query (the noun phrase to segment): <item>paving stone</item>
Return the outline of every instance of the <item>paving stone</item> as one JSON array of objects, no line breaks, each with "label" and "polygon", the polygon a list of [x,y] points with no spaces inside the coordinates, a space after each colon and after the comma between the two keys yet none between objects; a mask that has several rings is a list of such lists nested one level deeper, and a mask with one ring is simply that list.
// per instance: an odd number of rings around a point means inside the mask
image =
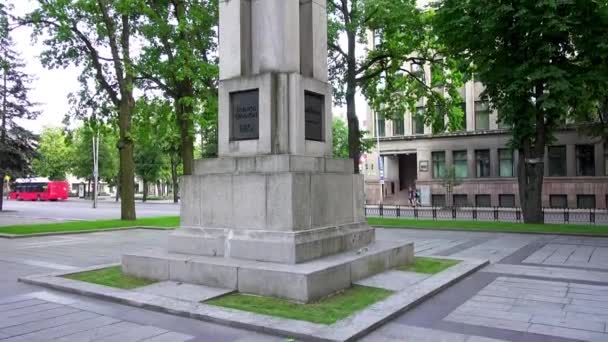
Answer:
[{"label": "paving stone", "polygon": [[74,308],[64,307],[60,307],[60,308],[43,311],[28,315],[24,315],[16,317],[12,317],[8,319],[0,320],[0,329],[25,323],[39,321],[73,313],[80,311]]},{"label": "paving stone", "polygon": [[177,299],[189,301],[194,301],[198,302],[203,301],[229,293],[235,290],[200,285],[196,285],[169,281],[164,281],[136,289],[137,292],[162,296]]},{"label": "paving stone", "polygon": [[128,342],[141,341],[147,338],[151,338],[168,332],[167,330],[155,327],[149,326],[140,326],[125,332],[110,336],[97,340],[99,342],[116,342],[114,341]]},{"label": "paving stone", "polygon": [[52,303],[43,303],[45,304],[40,304],[7,311],[0,313],[0,321],[6,319],[23,315],[28,315],[44,311],[58,308],[62,307],[61,305]]},{"label": "paving stone", "polygon": [[378,342],[382,341],[391,342],[395,341],[410,342],[503,342],[505,341],[478,336],[467,335],[434,329],[425,328],[395,323],[388,323],[376,331],[376,333],[372,336],[367,336],[360,340],[363,342]]},{"label": "paving stone", "polygon": [[447,316],[444,320],[449,321],[467,324],[478,325],[494,328],[503,329],[513,330],[518,331],[527,331],[530,325],[531,324],[527,322],[513,321],[502,319],[498,319],[486,317],[480,317],[466,314],[454,313]]},{"label": "paving stone", "polygon": [[191,340],[193,337],[189,335],[173,332],[170,332],[147,339],[141,341],[146,342],[183,342]]},{"label": "paving stone", "polygon": [[537,315],[533,315],[530,321],[531,323],[562,327],[585,330],[600,332],[605,332],[605,323],[600,322],[596,321],[589,321],[577,319],[569,318],[558,318],[551,316]]},{"label": "paving stone", "polygon": [[471,315],[480,317],[484,317],[501,319],[524,322],[529,322],[533,315],[529,313],[521,313],[509,311],[501,311],[486,309],[470,308],[462,307],[458,309],[452,314],[460,314]]},{"label": "paving stone", "polygon": [[12,336],[22,335],[46,329],[70,323],[73,323],[99,317],[99,315],[93,313],[87,312],[77,312],[69,314],[47,319],[40,321],[31,322],[2,329],[1,331]]},{"label": "paving stone", "polygon": [[24,335],[20,335],[25,338],[38,341],[42,340],[43,341],[55,339],[76,333],[93,329],[103,326],[113,324],[119,322],[119,320],[113,318],[102,316],[101,316],[90,319],[66,324]]},{"label": "paving stone", "polygon": [[532,324],[528,330],[528,332],[546,335],[556,336],[569,338],[592,342],[604,342],[608,341],[608,334],[576,329],[560,327],[538,324]]},{"label": "paving stone", "polygon": [[37,305],[47,303],[43,301],[36,299],[31,299],[27,300],[20,301],[4,304],[0,304],[0,312],[10,311],[21,308]]},{"label": "paving stone", "polygon": [[608,315],[608,308],[592,307],[588,306],[576,305],[566,305],[564,308],[565,311],[579,312],[583,313],[594,314]]},{"label": "paving stone", "polygon": [[55,340],[54,342],[66,342],[87,341],[91,341],[110,336],[118,334],[130,329],[134,329],[141,326],[130,322],[122,322],[118,322],[114,324],[107,325],[77,333],[65,336]]},{"label": "paving stone", "polygon": [[430,277],[430,275],[411,272],[406,272],[393,270],[389,270],[355,282],[358,285],[382,288],[394,291],[399,291],[404,289]]}]

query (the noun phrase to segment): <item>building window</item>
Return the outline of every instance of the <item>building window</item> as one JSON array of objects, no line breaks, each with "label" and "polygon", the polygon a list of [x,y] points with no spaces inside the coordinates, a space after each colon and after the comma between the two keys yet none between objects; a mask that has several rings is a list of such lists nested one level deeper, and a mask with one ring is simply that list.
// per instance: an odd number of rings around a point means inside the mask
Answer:
[{"label": "building window", "polygon": [[476,207],[491,207],[491,196],[487,194],[480,194],[475,196],[475,201]]},{"label": "building window", "polygon": [[445,207],[445,195],[441,194],[434,194],[431,196],[432,206],[437,207]]},{"label": "building window", "polygon": [[424,68],[422,64],[414,63],[413,64],[412,62],[411,67],[412,74],[424,83],[426,83],[426,80]]},{"label": "building window", "polygon": [[465,151],[454,151],[453,154],[454,173],[455,177],[460,178],[467,178],[468,176],[467,150],[463,150]]},{"label": "building window", "polygon": [[553,208],[567,208],[567,195],[551,195],[549,196],[550,202],[550,207]]},{"label": "building window", "polygon": [[489,121],[490,112],[489,105],[487,101],[475,101],[475,130],[487,130],[490,128]]},{"label": "building window", "polygon": [[377,131],[378,136],[380,137],[384,137],[386,134],[385,120],[383,116],[377,114],[377,122],[376,122],[378,126]]},{"label": "building window", "polygon": [[417,107],[416,112],[413,117],[412,121],[413,127],[413,133],[416,134],[424,134],[424,114],[425,110],[424,107]]},{"label": "building window", "polygon": [[576,156],[577,176],[595,176],[595,169],[594,146],[592,145],[576,145]]},{"label": "building window", "polygon": [[469,206],[468,201],[468,196],[465,194],[454,194],[453,197],[453,205],[456,207],[465,207]]},{"label": "building window", "polygon": [[476,174],[478,178],[490,177],[490,150],[475,150],[476,164]]},{"label": "building window", "polygon": [[548,160],[549,164],[548,166],[549,176],[554,177],[561,177],[566,176],[566,146],[549,146],[548,149]]},{"label": "building window", "polygon": [[402,116],[401,118],[397,120],[393,120],[393,135],[396,136],[400,136],[404,135],[404,122]]},{"label": "building window", "polygon": [[509,149],[499,149],[499,177],[513,177],[513,151]]},{"label": "building window", "polygon": [[460,124],[461,122],[460,128],[461,126],[461,131],[466,131],[467,129],[467,117],[466,102],[462,102],[461,105],[461,109],[463,113],[462,117],[460,119]]},{"label": "building window", "polygon": [[445,177],[446,166],[445,163],[445,152],[432,152],[432,164],[433,170],[432,174],[433,178],[441,178]]},{"label": "building window", "polygon": [[577,207],[583,209],[594,209],[596,206],[595,195],[577,195]]},{"label": "building window", "polygon": [[511,208],[515,207],[515,195],[511,194],[500,194],[499,197],[499,205],[500,207]]}]

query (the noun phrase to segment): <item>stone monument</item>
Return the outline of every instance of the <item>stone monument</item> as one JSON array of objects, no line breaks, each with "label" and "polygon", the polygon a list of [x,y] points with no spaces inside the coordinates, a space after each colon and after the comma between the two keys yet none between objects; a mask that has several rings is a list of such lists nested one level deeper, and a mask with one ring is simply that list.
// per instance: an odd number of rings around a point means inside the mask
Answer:
[{"label": "stone monument", "polygon": [[328,82],[327,59],[327,17],[325,0],[220,0],[219,52],[220,56],[219,107],[219,158],[199,160],[195,163],[194,174],[181,179],[181,228],[170,235],[167,252],[158,254],[132,254],[123,256],[123,269],[127,274],[161,280],[170,280],[235,289],[242,292],[280,297],[303,302],[314,300],[350,286],[355,280],[413,261],[413,245],[409,242],[375,241],[375,231],[366,223],[363,177],[354,173],[352,160],[332,159],[331,87]]}]

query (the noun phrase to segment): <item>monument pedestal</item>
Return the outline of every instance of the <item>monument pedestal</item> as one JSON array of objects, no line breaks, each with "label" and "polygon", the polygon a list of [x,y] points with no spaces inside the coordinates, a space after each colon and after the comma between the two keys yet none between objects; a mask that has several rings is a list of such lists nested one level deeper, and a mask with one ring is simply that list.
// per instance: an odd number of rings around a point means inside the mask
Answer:
[{"label": "monument pedestal", "polygon": [[279,297],[304,302],[313,301],[350,286],[353,282],[374,274],[413,262],[413,244],[404,242],[375,242],[375,231],[368,226],[364,213],[363,175],[353,175],[351,160],[287,155],[270,155],[250,157],[228,157],[196,161],[194,175],[182,177],[181,228],[170,234],[167,254],[145,255],[124,255],[123,268],[125,273],[141,277],[236,289],[242,292]]},{"label": "monument pedestal", "polygon": [[183,177],[181,183],[181,228],[170,235],[167,253],[159,255],[124,255],[123,271],[128,274],[153,279],[177,281],[236,289],[243,292],[280,297],[303,302],[315,300],[350,286],[352,282],[397,266],[406,265],[413,260],[413,244],[403,242],[375,242],[374,230],[368,226],[364,212],[365,206],[363,176],[353,173],[353,160],[332,159],[332,114],[331,88],[327,76],[327,14],[325,0],[220,0],[220,64],[218,134],[218,158],[196,161],[193,175]]}]

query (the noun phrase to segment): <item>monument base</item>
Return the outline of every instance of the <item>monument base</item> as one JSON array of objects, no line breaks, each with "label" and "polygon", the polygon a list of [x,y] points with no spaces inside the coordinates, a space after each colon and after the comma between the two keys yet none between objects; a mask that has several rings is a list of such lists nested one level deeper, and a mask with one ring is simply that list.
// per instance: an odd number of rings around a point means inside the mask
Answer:
[{"label": "monument base", "polygon": [[345,252],[299,264],[288,264],[256,261],[225,257],[216,257],[171,253],[129,254],[123,255],[122,264],[123,272],[129,275],[158,280],[167,280],[232,289],[245,293],[282,298],[305,303],[317,300],[352,285],[356,281],[392,268],[413,263],[414,253],[413,243],[388,241],[377,241],[361,249]]}]

